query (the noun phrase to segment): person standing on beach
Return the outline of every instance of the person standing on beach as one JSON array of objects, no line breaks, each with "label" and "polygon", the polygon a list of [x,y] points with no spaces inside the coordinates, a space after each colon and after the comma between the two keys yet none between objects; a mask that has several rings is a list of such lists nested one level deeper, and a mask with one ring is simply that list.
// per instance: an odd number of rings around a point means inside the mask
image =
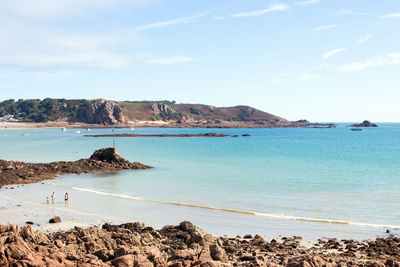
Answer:
[{"label": "person standing on beach", "polygon": [[49,197],[47,197],[46,200],[47,200],[47,204],[49,204]]},{"label": "person standing on beach", "polygon": [[53,205],[55,201],[55,192],[53,192],[51,196],[52,202]]},{"label": "person standing on beach", "polygon": [[68,208],[69,195],[67,191],[65,194],[64,200],[65,198],[65,208]]}]

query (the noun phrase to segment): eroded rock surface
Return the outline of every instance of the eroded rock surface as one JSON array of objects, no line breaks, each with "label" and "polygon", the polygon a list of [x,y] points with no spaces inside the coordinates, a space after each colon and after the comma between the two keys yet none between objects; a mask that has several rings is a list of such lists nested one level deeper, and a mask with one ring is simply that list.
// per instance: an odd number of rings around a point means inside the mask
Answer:
[{"label": "eroded rock surface", "polygon": [[249,239],[218,237],[214,237],[186,221],[177,226],[165,226],[160,230],[156,230],[141,223],[130,223],[119,225],[104,224],[101,229],[96,227],[85,229],[77,227],[72,230],[47,234],[37,231],[33,231],[30,226],[0,225],[0,266],[172,266],[176,267],[185,266],[213,267],[234,266],[277,266],[300,267],[308,266],[319,267],[354,266],[375,266],[400,267],[400,239],[392,236],[371,241],[360,242],[351,240],[343,240],[339,241],[335,239],[321,240],[313,248],[306,248],[300,245],[300,237],[294,237],[282,238],[281,242],[274,240],[267,242],[261,237],[257,235]]}]

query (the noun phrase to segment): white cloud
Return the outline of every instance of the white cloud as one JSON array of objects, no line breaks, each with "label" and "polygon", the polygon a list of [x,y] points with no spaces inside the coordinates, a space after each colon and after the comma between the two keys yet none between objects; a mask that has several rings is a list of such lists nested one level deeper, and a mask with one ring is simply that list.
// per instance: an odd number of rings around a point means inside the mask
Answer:
[{"label": "white cloud", "polygon": [[309,73],[305,73],[302,75],[302,79],[306,81],[318,79],[320,78],[320,76],[315,74]]},{"label": "white cloud", "polygon": [[400,17],[400,13],[391,13],[383,15],[382,14],[381,18],[395,18]]},{"label": "white cloud", "polygon": [[139,26],[134,29],[136,30],[146,30],[158,28],[167,27],[167,26],[183,24],[193,21],[205,15],[207,13],[202,13],[200,14],[188,17],[181,18],[170,20],[165,21],[161,22],[148,24]]},{"label": "white cloud", "polygon": [[354,44],[361,44],[369,41],[372,37],[372,36],[371,34],[367,34],[363,36]]},{"label": "white cloud", "polygon": [[[22,69],[29,68],[39,72],[56,71],[63,69],[96,68],[126,68],[139,63],[146,63],[150,61],[155,64],[176,64],[191,61],[190,57],[172,57],[158,58],[150,53],[146,54],[139,54],[136,50],[141,33],[122,27],[111,29],[103,29],[99,32],[80,28],[74,29],[64,27],[57,24],[50,24],[46,21],[32,20],[33,16],[46,17],[46,12],[55,11],[54,2],[61,5],[68,5],[70,11],[60,10],[60,14],[64,12],[73,12],[74,8],[83,7],[82,1],[93,8],[100,6],[104,7],[129,0],[90,0],[84,1],[70,0],[71,2],[62,0],[58,1],[37,0],[39,6],[49,3],[48,10],[42,14],[37,10],[31,14],[31,18],[22,17],[27,7],[20,8],[16,5],[0,3],[0,7],[7,7],[11,13],[6,16],[2,16],[4,10],[0,10],[0,56],[0,67],[14,67]],[[145,25],[141,27],[147,29],[185,23],[204,14],[166,22]],[[146,4],[160,0],[134,0],[129,3]]]},{"label": "white cloud", "polygon": [[90,52],[53,54],[28,53],[23,53],[16,55],[6,55],[4,54],[0,55],[0,63],[8,65],[24,67],[73,67],[106,68],[120,68],[129,66],[131,64],[129,57],[114,53],[102,51],[96,51],[89,53]]},{"label": "white cloud", "polygon": [[283,4],[275,4],[266,9],[257,10],[248,12],[244,12],[232,14],[231,13],[230,17],[253,17],[263,15],[267,13],[278,11],[282,11],[287,10],[289,9],[289,5]]},{"label": "white cloud", "polygon": [[340,53],[346,50],[346,48],[341,48],[337,49],[331,50],[327,52],[323,55],[322,59],[325,60],[335,55],[336,54]]},{"label": "white cloud", "polygon": [[307,1],[303,1],[295,2],[295,5],[306,5],[315,4],[320,2],[320,0],[305,0]]},{"label": "white cloud", "polygon": [[399,52],[388,54],[384,56],[377,56],[377,57],[361,61],[351,63],[344,65],[338,67],[339,70],[345,72],[351,72],[362,71],[372,67],[376,67],[388,65],[395,65],[400,64],[400,52]]},{"label": "white cloud", "polygon": [[326,25],[317,27],[312,30],[314,31],[321,31],[337,28],[341,26],[337,24],[332,24],[330,25]]},{"label": "white cloud", "polygon": [[216,20],[222,20],[227,18],[224,16],[215,16],[211,19]]},{"label": "white cloud", "polygon": [[122,32],[105,33],[99,34],[70,31],[40,25],[19,20],[3,20],[2,22],[4,27],[0,28],[0,65],[19,67],[72,67],[109,68],[124,67],[131,65],[133,52],[124,52],[120,51],[119,46],[124,45],[132,46],[137,41],[137,34]]},{"label": "white cloud", "polygon": [[336,11],[335,14],[343,15],[347,15],[364,16],[375,16],[376,18],[377,14],[365,12],[357,12],[350,10],[344,9],[342,10]]},{"label": "white cloud", "polygon": [[58,18],[78,14],[87,14],[87,12],[93,11],[99,9],[104,9],[108,10],[118,6],[124,6],[125,8],[132,7],[137,7],[147,5],[155,2],[158,0],[56,0],[58,1],[50,0],[19,0],[15,1],[0,1],[0,16],[9,16],[18,17],[26,19],[37,19]]},{"label": "white cloud", "polygon": [[267,73],[263,71],[261,72],[256,73],[256,76],[263,77],[264,77],[268,74]]},{"label": "white cloud", "polygon": [[281,71],[281,72],[277,74],[275,78],[273,78],[271,82],[274,83],[280,83],[288,79],[289,75],[288,71],[284,70]]},{"label": "white cloud", "polygon": [[178,64],[190,62],[195,60],[194,59],[189,57],[181,56],[171,56],[173,57],[156,58],[147,60],[146,63],[153,64],[161,64],[165,65]]}]

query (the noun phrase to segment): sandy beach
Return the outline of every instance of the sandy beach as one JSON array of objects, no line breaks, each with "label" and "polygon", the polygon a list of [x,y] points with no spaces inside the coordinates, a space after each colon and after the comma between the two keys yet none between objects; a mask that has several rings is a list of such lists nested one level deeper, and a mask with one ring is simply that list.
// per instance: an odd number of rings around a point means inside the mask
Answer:
[{"label": "sandy beach", "polygon": [[[313,266],[317,267],[330,266],[399,266],[400,248],[400,239],[389,234],[384,238],[373,240],[362,240],[327,238],[312,240],[306,240],[299,236],[279,236],[268,239],[262,236],[250,234],[236,235],[210,235],[189,222],[182,222],[175,226],[149,227],[142,223],[132,223],[120,222],[121,218],[106,218],[100,214],[78,211],[59,200],[52,204],[24,200],[3,195],[0,199],[0,264],[8,264],[12,262],[20,266],[170,266]],[[57,216],[62,218],[60,223],[49,224],[48,219]],[[25,186],[13,185],[14,189],[1,189],[11,191]],[[33,225],[28,225],[23,221],[33,221]]]}]

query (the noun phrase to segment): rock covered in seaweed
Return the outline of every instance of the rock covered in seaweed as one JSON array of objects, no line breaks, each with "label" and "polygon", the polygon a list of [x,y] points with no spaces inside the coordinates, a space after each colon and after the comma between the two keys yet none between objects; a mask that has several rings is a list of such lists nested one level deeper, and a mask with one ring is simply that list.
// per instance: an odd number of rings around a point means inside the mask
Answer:
[{"label": "rock covered in seaweed", "polygon": [[115,171],[126,170],[147,169],[153,167],[137,162],[131,162],[121,157],[114,147],[113,147],[96,150],[89,159],[82,159],[77,161],[44,163],[30,163],[15,161],[0,160],[0,187],[10,184],[19,184],[34,183],[43,180],[55,178],[57,175],[86,173]]}]

